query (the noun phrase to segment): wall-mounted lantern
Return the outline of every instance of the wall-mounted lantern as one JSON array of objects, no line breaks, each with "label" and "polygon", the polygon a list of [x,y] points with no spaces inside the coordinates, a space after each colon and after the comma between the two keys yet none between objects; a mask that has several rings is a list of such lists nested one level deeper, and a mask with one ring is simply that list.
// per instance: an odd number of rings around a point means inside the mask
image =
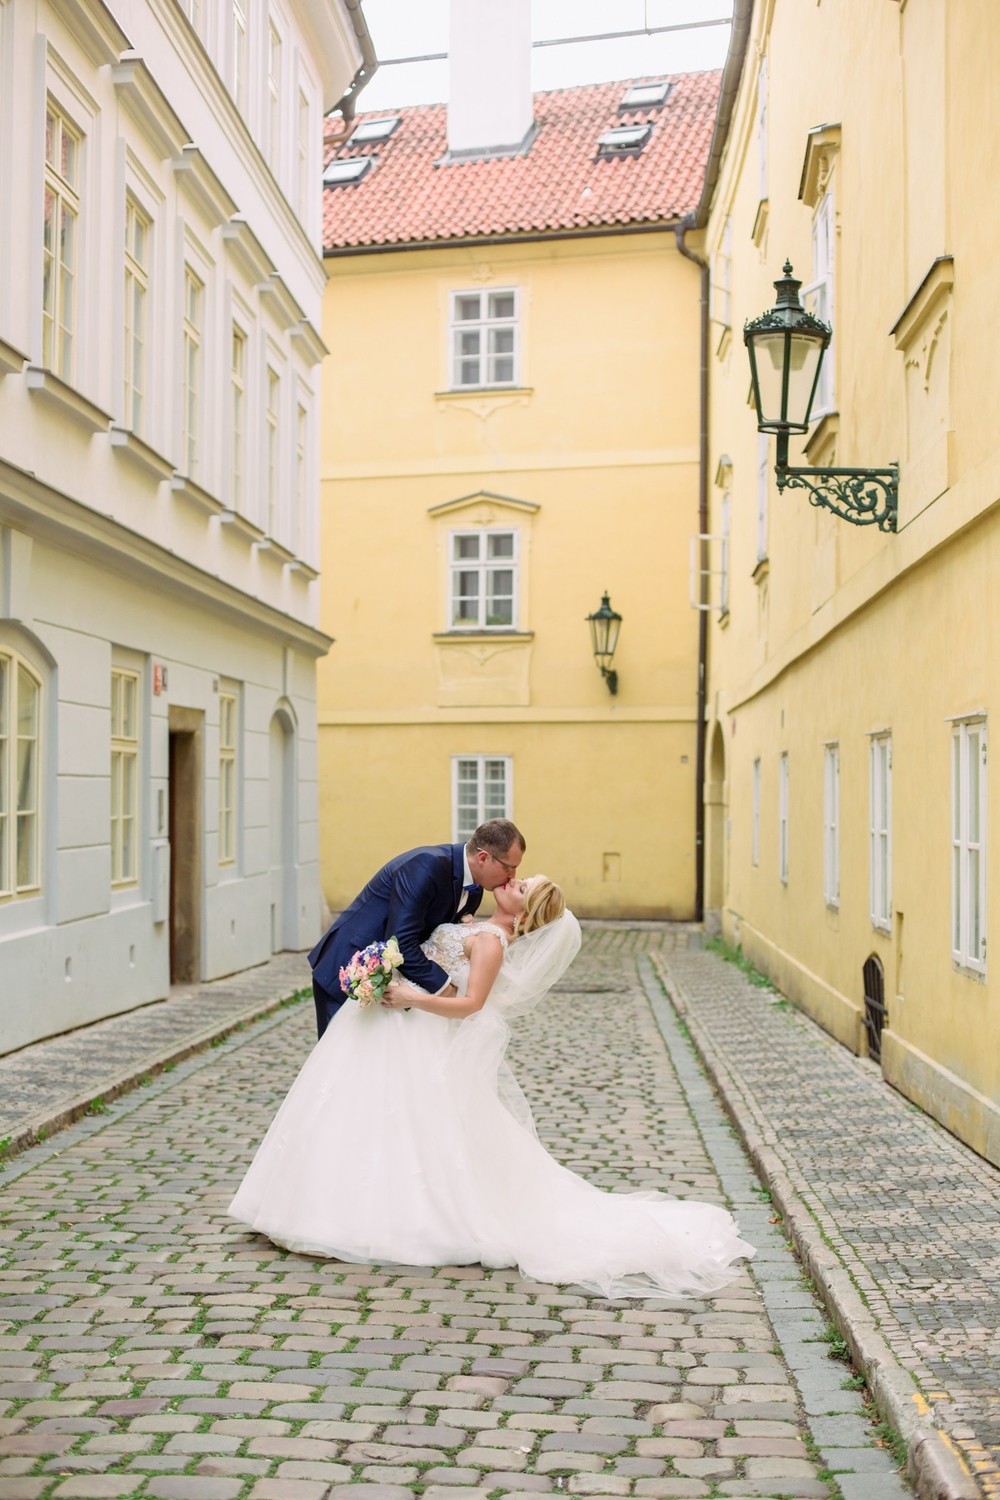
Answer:
[{"label": "wall-mounted lantern", "polygon": [[617,694],[618,675],[611,665],[616,649],[622,618],[610,605],[609,593],[604,592],[599,609],[586,617],[590,627],[593,653],[600,672],[607,682],[609,692],[613,695]]},{"label": "wall-mounted lantern", "polygon": [[896,531],[898,488],[898,465],[875,469],[789,467],[788,460],[788,435],[806,433],[823,361],[833,329],[803,308],[798,295],[801,282],[793,277],[791,262],[785,261],[783,277],[774,283],[777,295],[774,307],[744,325],[744,339],[749,355],[758,431],[777,434],[776,469],[777,488],[796,487],[807,489],[812,504],[827,509],[855,525],[874,524],[887,533]]}]

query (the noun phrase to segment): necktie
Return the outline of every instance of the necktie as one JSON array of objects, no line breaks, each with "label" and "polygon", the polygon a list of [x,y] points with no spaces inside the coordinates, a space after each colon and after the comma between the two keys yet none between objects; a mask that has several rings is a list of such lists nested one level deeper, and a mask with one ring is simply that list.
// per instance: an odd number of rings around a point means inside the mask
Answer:
[{"label": "necktie", "polygon": [[481,894],[481,887],[475,883],[473,883],[464,885],[463,891],[468,894]]}]

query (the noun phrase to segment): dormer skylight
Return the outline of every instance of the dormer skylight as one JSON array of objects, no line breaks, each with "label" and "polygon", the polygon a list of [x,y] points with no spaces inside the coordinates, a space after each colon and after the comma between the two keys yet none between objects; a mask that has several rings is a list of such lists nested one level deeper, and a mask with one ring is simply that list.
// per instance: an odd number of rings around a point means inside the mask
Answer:
[{"label": "dormer skylight", "polygon": [[619,127],[608,130],[598,138],[598,155],[609,156],[640,153],[649,138],[652,127],[650,123],[636,126]]},{"label": "dormer skylight", "polygon": [[398,114],[359,122],[355,127],[350,139],[352,144],[361,144],[386,140],[391,136],[400,124],[401,118]]},{"label": "dormer skylight", "polygon": [[374,158],[370,156],[352,157],[336,158],[330,161],[323,173],[323,182],[325,186],[347,185],[358,182],[373,165]]},{"label": "dormer skylight", "polygon": [[663,104],[671,91],[671,84],[668,80],[663,79],[631,86],[618,107],[623,111],[656,107]]}]

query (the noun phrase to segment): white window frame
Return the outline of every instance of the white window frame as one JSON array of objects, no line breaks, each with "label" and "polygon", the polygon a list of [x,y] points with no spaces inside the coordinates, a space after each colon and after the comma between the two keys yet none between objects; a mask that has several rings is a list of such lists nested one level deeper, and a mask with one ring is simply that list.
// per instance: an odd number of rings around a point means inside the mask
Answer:
[{"label": "white window frame", "polygon": [[231,24],[231,57],[232,97],[241,115],[245,116],[247,111],[247,88],[249,45],[247,0],[231,0],[230,16]]},{"label": "white window frame", "polygon": [[204,360],[203,345],[207,292],[205,280],[189,261],[184,260],[182,282],[181,452],[184,474],[193,480],[198,477],[202,456],[201,452]]},{"label": "white window frame", "polygon": [[234,511],[246,512],[246,449],[247,381],[250,341],[248,331],[239,320],[234,318],[231,323],[231,349],[230,372],[231,402],[231,439],[230,505]]},{"label": "white window frame", "polygon": [[297,159],[297,210],[300,221],[307,226],[309,222],[309,194],[311,151],[311,104],[308,94],[300,83],[297,99],[297,128],[296,137]]},{"label": "white window frame", "polygon": [[[113,889],[137,886],[140,874],[139,841],[139,790],[141,767],[142,681],[139,671],[113,664],[111,672],[111,749],[110,772],[111,828],[111,883]],[[125,711],[125,703],[131,691],[134,733],[126,733],[130,726]],[[126,837],[127,827],[131,832],[131,841]]]},{"label": "white window frame", "polygon": [[[823,321],[834,326],[835,240],[834,202],[832,188],[828,188],[823,194],[814,213],[812,229],[812,281],[802,290],[802,301],[807,310]],[[814,419],[833,411],[835,407],[835,359],[832,339],[823,359],[812,411]]]},{"label": "white window frame", "polygon": [[870,914],[872,925],[877,931],[891,932],[892,911],[892,733],[881,731],[870,735],[869,765]]},{"label": "white window frame", "polygon": [[[449,532],[448,630],[510,632],[517,629],[519,614],[519,531],[514,526],[457,528]],[[511,618],[509,622],[489,624],[486,618],[490,574],[507,570],[512,573]],[[456,621],[455,610],[458,595],[456,591],[459,574],[473,572],[479,573],[477,621]],[[496,536],[511,536],[513,544],[511,557],[492,560],[488,558],[489,538]],[[456,558],[455,552],[457,539],[475,537],[480,543],[480,551],[477,559]]]},{"label": "white window frame", "polygon": [[[987,852],[988,750],[986,717],[981,715],[953,722],[952,731],[952,869],[951,948],[953,962],[960,968],[981,976],[985,976],[987,959]],[[971,773],[974,764],[976,786]]]},{"label": "white window frame", "polygon": [[757,867],[760,863],[761,786],[761,757],[756,757],[752,764],[752,808],[751,831],[751,861],[753,866]]},{"label": "white window frame", "polygon": [[[501,389],[517,387],[520,379],[520,288],[507,286],[453,291],[450,296],[449,339],[449,376],[451,390]],[[479,351],[476,355],[461,354],[459,347],[459,335],[475,331],[479,333]],[[491,299],[510,296],[513,300],[513,313],[508,317],[490,316]],[[479,319],[458,318],[457,314],[460,300],[479,298]],[[491,351],[489,347],[492,334],[510,330],[513,336],[511,350]],[[509,379],[489,379],[492,361],[511,358],[511,375]],[[464,383],[460,378],[463,364],[477,360],[479,380]]]},{"label": "white window frame", "polygon": [[779,825],[778,832],[779,878],[783,884],[787,885],[789,880],[789,757],[787,751],[781,753],[779,759]]},{"label": "white window frame", "polygon": [[[124,296],[123,323],[123,425],[138,435],[143,433],[145,425],[145,402],[150,304],[149,291],[149,264],[152,235],[152,221],[146,210],[133,193],[127,189],[125,203]],[[141,248],[137,240],[137,231],[142,235]]]},{"label": "white window frame", "polygon": [[758,462],[756,524],[756,561],[758,565],[768,560],[768,509],[770,474],[770,453],[767,433],[758,433]]},{"label": "white window frame", "polygon": [[[43,681],[34,667],[14,649],[0,648],[0,817],[0,902],[38,894],[41,889],[42,756],[44,720]],[[33,713],[28,724],[22,723],[22,680],[26,678],[33,695]],[[22,881],[20,867],[22,849],[26,853],[28,879]],[[19,782],[18,770],[27,761],[29,775]]]},{"label": "white window frame", "polygon": [[756,130],[758,145],[758,174],[759,200],[763,201],[768,199],[768,138],[767,134],[768,116],[768,59],[766,55],[761,59],[757,83],[756,116]]},{"label": "white window frame", "polygon": [[309,485],[309,436],[310,414],[308,398],[301,385],[297,393],[296,408],[296,434],[294,490],[295,505],[293,546],[297,557],[304,557],[307,531],[306,523]]},{"label": "white window frame", "polygon": [[[67,383],[73,383],[76,370],[79,321],[79,273],[82,250],[81,197],[84,135],[50,93],[46,99],[43,198],[42,365]],[[68,177],[62,172],[61,147],[65,136],[72,144],[72,161]],[[51,201],[52,236],[47,244],[45,238],[46,211],[44,203]],[[64,231],[69,225],[71,254],[64,258]],[[51,160],[48,145],[50,119],[54,144]]]},{"label": "white window frame", "polygon": [[824,899],[827,906],[838,910],[840,905],[839,822],[839,796],[840,748],[838,742],[830,741],[824,747],[824,809],[823,813],[824,841]]},{"label": "white window frame", "polygon": [[235,684],[225,683],[220,685],[219,698],[218,752],[219,756],[218,795],[218,862],[221,867],[235,866],[237,860],[239,799],[238,790],[240,723],[238,690]]},{"label": "white window frame", "polygon": [[282,425],[281,421],[282,375],[276,364],[268,359],[265,368],[264,403],[265,468],[264,479],[265,532],[272,539],[279,540],[280,522]]},{"label": "white window frame", "polygon": [[732,259],[732,218],[730,214],[726,219],[714,259],[714,273],[712,289],[712,318],[724,328],[731,327],[731,281]]},{"label": "white window frame", "polygon": [[267,47],[267,160],[273,175],[278,176],[280,171],[282,98],[282,71],[284,51],[282,35],[273,18],[269,20]]},{"label": "white window frame", "polygon": [[[495,817],[511,818],[513,806],[513,757],[509,755],[473,755],[452,755],[452,818],[453,838],[454,842],[466,842],[475,828],[481,823]],[[468,826],[470,814],[459,808],[459,793],[463,767],[475,766],[476,800],[474,821]],[[486,798],[486,771],[489,766],[503,766],[503,802],[499,804]]]}]

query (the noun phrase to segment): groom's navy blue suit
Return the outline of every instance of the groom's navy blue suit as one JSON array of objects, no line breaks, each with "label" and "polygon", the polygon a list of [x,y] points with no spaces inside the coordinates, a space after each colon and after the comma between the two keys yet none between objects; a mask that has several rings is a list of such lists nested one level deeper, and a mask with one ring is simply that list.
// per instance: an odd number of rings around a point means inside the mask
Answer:
[{"label": "groom's navy blue suit", "polygon": [[[396,937],[404,957],[403,975],[429,993],[437,993],[449,982],[445,970],[425,957],[419,946],[439,924],[454,921],[463,894],[465,845],[461,843],[419,847],[397,856],[381,868],[323,936],[308,956],[312,968],[318,1030],[320,1037],[346,997],[340,987],[339,972],[357,951],[374,942]],[[475,913],[483,894],[478,887],[471,892],[462,916]]]}]

